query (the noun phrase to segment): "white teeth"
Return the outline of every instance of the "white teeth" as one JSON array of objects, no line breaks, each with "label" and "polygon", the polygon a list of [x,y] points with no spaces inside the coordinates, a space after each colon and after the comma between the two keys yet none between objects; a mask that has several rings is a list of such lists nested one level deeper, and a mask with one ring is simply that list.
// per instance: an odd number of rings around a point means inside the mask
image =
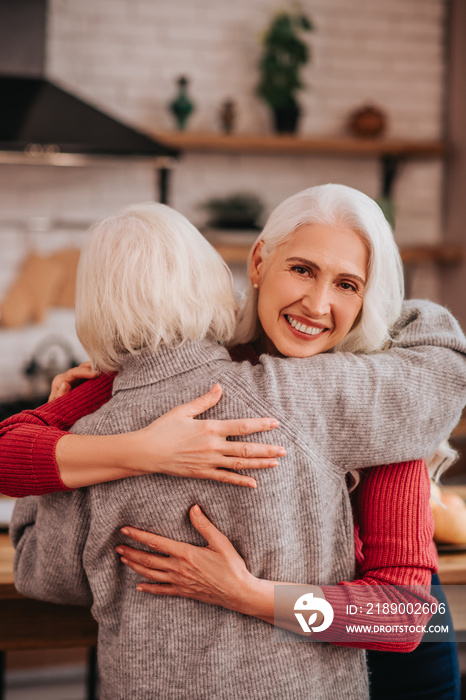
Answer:
[{"label": "white teeth", "polygon": [[292,316],[286,314],[286,317],[291,326],[297,330],[305,333],[309,335],[317,335],[326,330],[322,328],[318,328],[311,326],[306,326],[305,324],[297,322]]}]

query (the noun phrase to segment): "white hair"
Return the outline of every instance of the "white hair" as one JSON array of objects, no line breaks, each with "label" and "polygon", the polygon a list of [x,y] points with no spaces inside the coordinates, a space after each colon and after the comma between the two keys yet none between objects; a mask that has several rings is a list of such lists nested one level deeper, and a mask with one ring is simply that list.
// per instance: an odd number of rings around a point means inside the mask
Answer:
[{"label": "white hair", "polygon": [[458,459],[458,454],[451,446],[448,442],[448,440],[444,440],[439,446],[434,454],[427,457],[425,461],[431,480],[435,483],[439,483],[440,478],[445,471]]},{"label": "white hair", "polygon": [[[249,255],[248,266],[251,262],[253,251],[259,241],[263,241],[262,256],[265,263],[279,246],[292,236],[294,232],[302,226],[314,223],[348,227],[361,236],[369,251],[368,269],[362,310],[350,332],[334,349],[352,352],[372,352],[382,350],[390,339],[390,329],[399,317],[404,293],[403,269],[399,252],[390,227],[381,209],[374,200],[358,190],[338,184],[327,184],[306,189],[286,199],[271,214],[263,230],[256,240]],[[250,283],[238,317],[238,322],[234,337],[234,343],[246,343],[256,339],[261,329],[257,311],[258,292]],[[426,459],[429,474],[436,482],[440,476],[456,459],[456,453],[445,440],[433,455]],[[351,473],[353,480],[350,491],[359,483],[358,471]]]},{"label": "white hair", "polygon": [[76,326],[79,339],[88,353],[94,367],[105,372],[118,369],[125,354],[136,354],[145,348],[155,351],[160,343],[175,348],[187,340],[197,340],[205,337],[224,342],[230,340],[234,331],[236,304],[234,299],[231,274],[225,262],[193,225],[183,216],[169,207],[158,203],[144,203],[129,207],[116,214],[99,221],[93,226],[81,256],[78,272],[76,309]]},{"label": "white hair", "polygon": [[[285,242],[301,226],[315,223],[348,227],[361,236],[369,250],[367,278],[362,309],[352,329],[335,349],[353,352],[372,352],[382,349],[389,339],[389,330],[400,315],[404,291],[402,263],[391,229],[382,211],[375,201],[358,190],[338,184],[327,184],[306,189],[288,198],[273,211],[252,249],[249,258],[250,265],[252,251],[259,241],[263,241],[262,256],[265,263],[279,246]],[[261,331],[257,311],[258,292],[250,284],[240,311],[234,338],[234,343],[245,343],[256,339]]]}]

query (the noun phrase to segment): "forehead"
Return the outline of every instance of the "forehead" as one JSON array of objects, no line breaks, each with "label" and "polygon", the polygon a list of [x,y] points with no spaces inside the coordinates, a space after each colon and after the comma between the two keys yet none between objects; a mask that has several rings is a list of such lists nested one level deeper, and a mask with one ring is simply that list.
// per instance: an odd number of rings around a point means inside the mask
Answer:
[{"label": "forehead", "polygon": [[366,275],[369,257],[369,253],[367,245],[360,234],[343,225],[314,224],[306,224],[295,230],[275,251],[277,260],[283,261],[289,258],[298,257],[323,266],[343,267],[345,271],[361,275]]}]

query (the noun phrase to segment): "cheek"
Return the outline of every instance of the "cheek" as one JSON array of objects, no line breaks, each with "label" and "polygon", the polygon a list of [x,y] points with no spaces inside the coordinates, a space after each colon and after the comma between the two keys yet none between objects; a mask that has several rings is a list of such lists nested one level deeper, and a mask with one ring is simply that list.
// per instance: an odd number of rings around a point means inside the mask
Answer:
[{"label": "cheek", "polygon": [[283,296],[278,284],[272,284],[267,281],[267,282],[261,285],[258,298],[258,312],[259,318],[263,326],[266,324],[271,324],[279,314],[282,306]]},{"label": "cheek", "polygon": [[267,331],[268,321],[270,317],[269,300],[268,295],[263,293],[261,288],[258,299],[257,309],[259,321],[263,329]]},{"label": "cheek", "polygon": [[342,317],[342,320],[348,331],[354,327],[354,326],[359,320],[362,309],[363,304],[362,299],[359,298],[352,300],[352,303],[348,304],[344,310]]}]

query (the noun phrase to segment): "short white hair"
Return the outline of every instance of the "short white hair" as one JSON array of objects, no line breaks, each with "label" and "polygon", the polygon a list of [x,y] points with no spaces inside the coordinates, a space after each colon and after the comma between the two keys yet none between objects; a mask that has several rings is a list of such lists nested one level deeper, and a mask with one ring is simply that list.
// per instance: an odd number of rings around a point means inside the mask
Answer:
[{"label": "short white hair", "polygon": [[[389,339],[389,330],[399,317],[404,293],[403,271],[400,255],[390,227],[382,211],[375,201],[358,190],[338,184],[327,184],[306,189],[288,198],[273,211],[252,249],[249,258],[250,265],[253,248],[259,241],[263,241],[262,256],[265,263],[279,245],[283,244],[300,227],[310,224],[345,225],[359,235],[369,248],[368,270],[362,310],[353,328],[335,349],[353,352],[372,352],[382,349]],[[233,342],[245,343],[256,339],[260,332],[260,324],[257,313],[258,292],[250,284],[241,308]]]},{"label": "short white hair", "polygon": [[129,207],[96,223],[92,228],[80,259],[77,285],[76,326],[79,339],[88,353],[94,367],[103,371],[112,371],[119,368],[125,354],[136,354],[145,348],[155,351],[160,344],[176,347],[186,341],[208,338],[222,342],[229,341],[234,331],[236,304],[234,299],[231,274],[225,262],[194,226],[183,216],[166,205],[155,203],[144,203]]}]

